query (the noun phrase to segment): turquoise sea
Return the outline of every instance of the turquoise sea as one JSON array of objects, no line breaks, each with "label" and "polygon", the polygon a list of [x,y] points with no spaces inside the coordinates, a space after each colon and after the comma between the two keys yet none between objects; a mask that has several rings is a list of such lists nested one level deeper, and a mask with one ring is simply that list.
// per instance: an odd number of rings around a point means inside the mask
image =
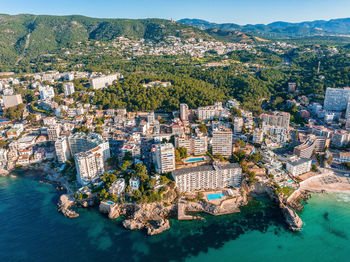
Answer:
[{"label": "turquoise sea", "polygon": [[205,221],[171,221],[172,229],[158,236],[149,237],[142,232],[124,230],[120,220],[111,221],[93,209],[79,209],[80,218],[68,219],[57,212],[56,203],[59,195],[52,185],[39,183],[36,177],[5,177],[0,179],[0,261],[85,261],[186,261],[195,262],[218,261],[271,262],[277,261],[310,262],[315,261],[320,262],[349,261],[350,247],[350,196],[338,194],[324,195],[315,195],[309,200],[301,214],[304,224],[303,231],[294,234],[286,229],[278,208],[264,198],[252,200],[248,206],[243,208],[241,213],[219,217],[205,216]]}]

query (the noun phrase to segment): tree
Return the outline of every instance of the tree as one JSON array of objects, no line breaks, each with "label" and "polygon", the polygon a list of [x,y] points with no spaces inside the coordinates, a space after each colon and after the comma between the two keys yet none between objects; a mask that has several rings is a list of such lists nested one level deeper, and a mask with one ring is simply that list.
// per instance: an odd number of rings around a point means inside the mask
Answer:
[{"label": "tree", "polygon": [[187,151],[187,149],[183,147],[179,147],[175,149],[175,155],[176,161],[179,161],[187,157],[188,156]]},{"label": "tree", "polygon": [[134,170],[133,175],[140,178],[141,183],[145,183],[149,178],[149,176],[147,174],[147,170],[146,166],[142,165],[144,164],[139,163],[135,165],[135,172]]},{"label": "tree", "polygon": [[123,172],[127,170],[131,165],[131,163],[130,162],[126,160],[127,161],[123,161],[123,163],[121,167],[121,169]]},{"label": "tree", "polygon": [[206,125],[203,123],[201,123],[198,128],[199,128],[199,130],[203,133],[207,133],[208,132],[207,129]]}]

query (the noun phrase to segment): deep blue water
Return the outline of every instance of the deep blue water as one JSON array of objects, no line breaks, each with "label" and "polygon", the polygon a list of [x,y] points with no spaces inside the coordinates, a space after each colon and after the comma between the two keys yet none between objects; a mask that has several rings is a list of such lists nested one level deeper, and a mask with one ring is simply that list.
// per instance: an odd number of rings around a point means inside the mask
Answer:
[{"label": "deep blue water", "polygon": [[57,212],[56,204],[59,195],[52,185],[42,184],[30,177],[6,177],[0,179],[0,261],[108,261],[157,261],[260,261],[306,262],[317,261],[349,261],[350,211],[348,205],[350,197],[342,195],[317,195],[312,198],[301,215],[305,223],[303,231],[299,233],[291,233],[285,227],[278,208],[265,199],[254,200],[238,214],[217,217],[205,216],[206,221],[171,221],[172,229],[158,236],[149,237],[144,232],[124,230],[120,220],[109,220],[94,209],[79,209],[80,218],[68,219]]}]

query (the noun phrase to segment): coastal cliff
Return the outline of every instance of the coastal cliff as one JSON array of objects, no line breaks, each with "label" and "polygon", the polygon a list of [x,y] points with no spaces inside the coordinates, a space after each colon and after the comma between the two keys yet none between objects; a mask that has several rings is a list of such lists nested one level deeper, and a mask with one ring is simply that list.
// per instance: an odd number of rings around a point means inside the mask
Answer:
[{"label": "coastal cliff", "polygon": [[279,204],[280,209],[282,214],[285,219],[285,221],[289,228],[293,231],[298,231],[302,229],[303,223],[299,216],[295,211],[293,208],[295,205],[292,207],[288,204],[286,199],[280,194],[276,194],[272,187],[273,186],[268,183],[264,182],[257,182],[251,185],[244,184],[242,186],[247,193],[253,196],[264,194],[268,195],[270,199],[278,204]]},{"label": "coastal cliff", "polygon": [[134,203],[118,204],[110,204],[105,201],[100,203],[99,209],[101,213],[107,214],[110,219],[115,219],[124,216],[123,226],[128,229],[133,230],[138,230],[145,229],[148,235],[153,235],[158,234],[166,230],[170,229],[170,223],[168,218],[172,216],[176,213],[175,207],[176,205],[165,206],[161,203],[139,204]]}]

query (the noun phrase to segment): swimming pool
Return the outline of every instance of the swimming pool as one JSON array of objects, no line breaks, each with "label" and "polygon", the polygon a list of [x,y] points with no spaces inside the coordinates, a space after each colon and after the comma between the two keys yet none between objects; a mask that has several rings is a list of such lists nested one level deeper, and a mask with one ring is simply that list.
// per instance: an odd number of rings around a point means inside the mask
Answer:
[{"label": "swimming pool", "polygon": [[114,205],[114,202],[110,201],[107,201],[107,204],[112,205]]},{"label": "swimming pool", "polygon": [[186,163],[193,162],[204,161],[205,160],[204,157],[199,157],[201,158],[190,158],[185,160]]},{"label": "swimming pool", "polygon": [[207,197],[208,201],[213,200],[220,199],[225,196],[224,195],[223,193],[217,193],[215,194],[208,194]]}]

